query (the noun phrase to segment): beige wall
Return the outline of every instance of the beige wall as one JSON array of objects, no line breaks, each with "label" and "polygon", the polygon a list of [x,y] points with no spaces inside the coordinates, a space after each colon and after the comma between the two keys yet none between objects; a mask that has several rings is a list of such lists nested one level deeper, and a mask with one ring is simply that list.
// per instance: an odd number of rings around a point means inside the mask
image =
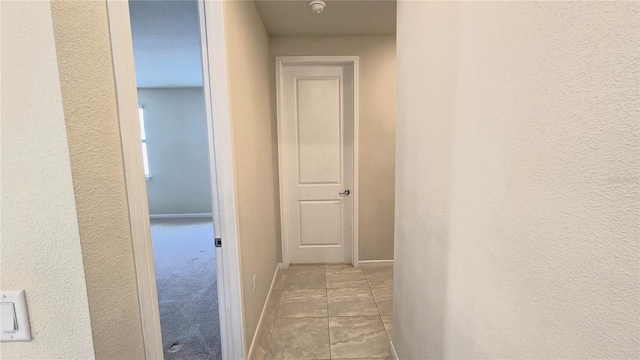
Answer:
[{"label": "beige wall", "polygon": [[115,92],[106,5],[105,1],[53,1],[52,8],[54,30],[73,180],[83,258],[96,357],[103,359],[114,359],[123,357],[139,359],[144,357],[144,352],[131,238]]},{"label": "beige wall", "polygon": [[[395,36],[332,36],[328,37],[272,37],[270,41],[270,70],[273,85],[275,83],[275,56],[326,56],[359,56],[360,64],[360,84],[359,177],[359,260],[388,260],[393,258],[394,190],[395,158],[395,97],[396,89]],[[271,87],[272,107],[272,130],[275,135],[277,124],[275,98],[275,84]]]},{"label": "beige wall", "polygon": [[1,290],[25,290],[33,339],[29,342],[0,342],[0,350],[3,359],[91,359],[94,355],[89,310],[74,197],[57,63],[49,2],[1,2],[2,77],[1,144],[1,219],[0,260],[2,267],[0,286]]},{"label": "beige wall", "polygon": [[639,238],[640,194],[639,63],[640,3],[433,2],[398,2],[398,95],[396,225],[393,342],[400,358],[640,358]]},{"label": "beige wall", "polygon": [[[269,73],[269,54],[268,37],[254,3],[250,1],[225,2],[225,18],[227,29],[227,37],[232,128],[234,135],[234,148],[241,257],[246,346],[250,345],[268,292],[277,263],[277,248],[279,244],[279,238],[277,234],[275,166],[272,154],[276,146],[271,126],[271,103],[268,95],[270,90]],[[257,274],[257,292],[252,294],[252,277]]]}]

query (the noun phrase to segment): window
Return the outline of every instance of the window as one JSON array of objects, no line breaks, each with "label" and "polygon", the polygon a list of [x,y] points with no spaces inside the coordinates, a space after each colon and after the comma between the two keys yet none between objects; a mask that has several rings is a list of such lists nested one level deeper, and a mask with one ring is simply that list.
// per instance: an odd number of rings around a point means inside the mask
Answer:
[{"label": "window", "polygon": [[149,167],[148,157],[147,152],[146,133],[144,123],[144,107],[140,105],[138,110],[139,114],[140,128],[141,140],[142,150],[143,162],[145,178],[148,180],[151,178]]}]

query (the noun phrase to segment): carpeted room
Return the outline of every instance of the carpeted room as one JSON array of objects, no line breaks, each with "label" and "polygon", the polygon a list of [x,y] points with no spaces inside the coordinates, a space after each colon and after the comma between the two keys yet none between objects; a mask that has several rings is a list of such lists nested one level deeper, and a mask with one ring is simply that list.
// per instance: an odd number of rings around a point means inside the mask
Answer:
[{"label": "carpeted room", "polygon": [[129,5],[136,75],[141,135],[150,221],[162,339],[162,347],[165,359],[222,359],[219,322],[216,265],[213,222],[211,216],[211,189],[206,117],[203,89],[200,41],[197,1],[130,1]]}]

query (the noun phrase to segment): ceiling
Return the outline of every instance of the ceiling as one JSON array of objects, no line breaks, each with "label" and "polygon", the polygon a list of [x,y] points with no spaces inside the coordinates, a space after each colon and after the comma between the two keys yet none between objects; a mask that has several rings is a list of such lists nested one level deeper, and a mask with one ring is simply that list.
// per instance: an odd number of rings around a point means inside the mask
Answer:
[{"label": "ceiling", "polygon": [[267,31],[272,36],[324,36],[347,35],[376,35],[395,34],[396,26],[396,1],[364,0],[325,0],[326,6],[323,12],[319,14],[312,13],[309,6],[309,0],[256,0],[256,4]]},{"label": "ceiling", "polygon": [[136,79],[139,87],[197,87],[202,86],[200,39],[197,2],[193,0],[179,1],[147,1],[135,0],[129,2],[135,63]]},{"label": "ceiling", "polygon": [[[200,40],[197,1],[193,0],[162,1],[156,0],[129,0],[137,83],[139,87],[198,87],[202,85]],[[396,20],[396,0],[325,0],[327,6],[321,14],[313,14],[309,7],[309,0],[256,0],[256,5],[270,36],[325,36],[348,35],[372,35],[395,34]]]}]

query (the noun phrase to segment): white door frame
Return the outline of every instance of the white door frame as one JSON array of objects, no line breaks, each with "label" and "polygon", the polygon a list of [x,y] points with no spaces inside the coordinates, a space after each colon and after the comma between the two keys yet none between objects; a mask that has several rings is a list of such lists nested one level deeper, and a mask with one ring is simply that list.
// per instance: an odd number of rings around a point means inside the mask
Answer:
[{"label": "white door frame", "polygon": [[[228,86],[224,13],[224,2],[198,0],[203,67],[203,87],[207,117],[208,141],[212,186],[212,200],[215,237],[223,238],[223,247],[216,249],[217,282],[222,354],[224,359],[246,359],[245,342],[239,248],[237,238],[238,231],[234,163],[232,144]],[[118,0],[107,0],[114,70],[129,209],[145,348],[146,359],[163,359],[162,341],[147,197],[140,142],[137,93],[128,1]]]},{"label": "white door frame", "polygon": [[284,138],[284,128],[282,110],[284,103],[284,97],[282,93],[284,89],[283,78],[283,67],[290,65],[349,65],[353,66],[354,95],[354,136],[353,140],[354,148],[354,181],[352,193],[354,203],[353,212],[352,263],[354,267],[359,267],[358,240],[359,236],[358,232],[359,184],[358,166],[359,162],[359,56],[284,56],[275,58],[276,68],[276,96],[278,139],[279,184],[281,220],[281,240],[283,267],[287,269],[290,263],[288,248],[289,237],[287,225],[288,213],[285,205],[288,204],[287,193],[286,160],[285,162],[286,152],[283,142],[279,140]]}]

